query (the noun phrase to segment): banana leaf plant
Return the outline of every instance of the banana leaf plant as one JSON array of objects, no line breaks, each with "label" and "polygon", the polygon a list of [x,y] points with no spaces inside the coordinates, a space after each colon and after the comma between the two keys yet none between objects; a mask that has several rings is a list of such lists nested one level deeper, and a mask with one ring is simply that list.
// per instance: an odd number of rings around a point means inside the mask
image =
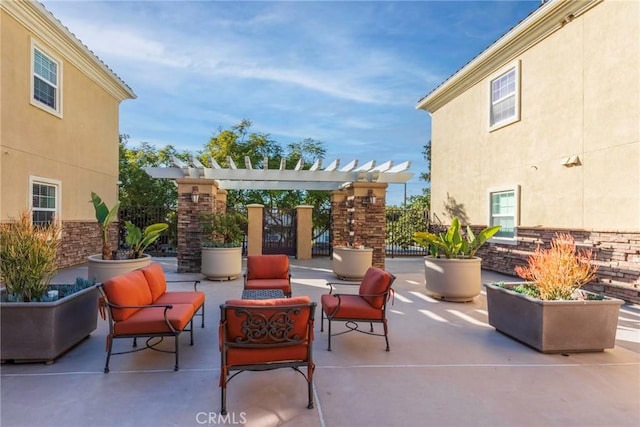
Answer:
[{"label": "banana leaf plant", "polygon": [[110,225],[117,217],[120,204],[119,200],[110,210],[104,201],[93,191],[91,194],[91,200],[93,204],[97,221],[101,231],[102,243],[102,259],[107,260],[113,259],[113,253],[110,246],[109,229]]},{"label": "banana leaf plant", "polygon": [[442,254],[446,258],[473,258],[480,247],[483,245],[501,229],[499,225],[488,227],[482,230],[476,235],[468,225],[466,228],[466,235],[462,234],[460,222],[458,217],[454,217],[450,226],[446,231],[437,234],[428,232],[415,232],[413,236],[414,241],[422,247],[427,248],[432,256],[438,257]]},{"label": "banana leaf plant", "polygon": [[164,223],[157,223],[147,226],[142,230],[130,221],[125,221],[125,227],[126,231],[125,242],[130,247],[129,258],[134,259],[142,257],[145,249],[159,238],[162,232],[168,228],[168,224]]}]

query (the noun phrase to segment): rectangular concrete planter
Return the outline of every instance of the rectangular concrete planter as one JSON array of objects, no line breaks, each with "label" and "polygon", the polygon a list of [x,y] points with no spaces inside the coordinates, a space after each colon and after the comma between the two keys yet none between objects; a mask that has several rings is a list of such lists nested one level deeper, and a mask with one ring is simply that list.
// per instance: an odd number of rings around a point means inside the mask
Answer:
[{"label": "rectangular concrete planter", "polygon": [[5,303],[0,303],[0,357],[3,362],[8,360],[33,362],[38,361],[51,362],[91,334],[97,328],[98,301],[98,292],[95,286],[88,288],[53,302]]},{"label": "rectangular concrete planter", "polygon": [[[487,295],[487,303],[489,324],[501,332],[543,353],[586,352],[599,351],[614,347],[618,320],[619,307],[624,302],[618,299],[562,301],[543,301],[491,284],[485,284]],[[515,287],[518,283],[508,283],[508,287]]]}]

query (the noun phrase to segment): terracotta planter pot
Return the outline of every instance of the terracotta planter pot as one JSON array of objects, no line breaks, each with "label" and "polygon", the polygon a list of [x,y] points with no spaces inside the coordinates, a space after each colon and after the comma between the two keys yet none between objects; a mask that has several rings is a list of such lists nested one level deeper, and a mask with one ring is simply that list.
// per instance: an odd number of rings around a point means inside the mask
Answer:
[{"label": "terracotta planter pot", "polygon": [[239,276],[242,272],[242,247],[232,247],[230,248],[201,248],[202,252],[201,267],[201,272],[207,279],[214,280],[231,280]]},{"label": "terracotta planter pot", "polygon": [[40,361],[51,362],[91,334],[97,328],[98,292],[94,286],[52,302],[0,303],[0,333],[2,338],[0,342],[0,352],[2,361],[8,360],[23,361]]},{"label": "terracotta planter pot", "polygon": [[[501,332],[543,353],[586,352],[599,351],[614,347],[618,320],[619,307],[624,302],[618,299],[561,301],[544,301],[490,284],[485,284],[487,295],[488,318],[489,324]],[[509,288],[518,284],[508,283]]]},{"label": "terracotta planter pot", "polygon": [[88,280],[93,281],[97,283],[101,283],[113,277],[125,274],[129,272],[146,266],[150,264],[152,260],[151,256],[144,253],[142,258],[134,259],[112,260],[103,260],[100,254],[88,256]]},{"label": "terracotta planter pot", "polygon": [[361,280],[364,276],[368,268],[372,266],[373,248],[368,248],[333,247],[332,269],[335,276],[342,280]]},{"label": "terracotta planter pot", "polygon": [[458,302],[467,302],[473,300],[473,298],[480,294],[482,286],[481,275],[481,258],[477,257],[466,259],[456,259],[438,258],[428,256],[424,257],[425,271],[425,287],[429,295],[435,298],[447,301]]}]

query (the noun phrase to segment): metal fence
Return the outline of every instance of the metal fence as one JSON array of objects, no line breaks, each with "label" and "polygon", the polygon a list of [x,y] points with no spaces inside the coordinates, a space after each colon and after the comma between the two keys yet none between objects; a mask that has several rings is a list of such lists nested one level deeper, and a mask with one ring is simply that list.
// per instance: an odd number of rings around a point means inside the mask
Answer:
[{"label": "metal fence", "polygon": [[330,225],[331,217],[331,208],[319,209],[314,211],[313,216],[312,241],[312,256],[331,256],[331,229]]},{"label": "metal fence", "polygon": [[423,209],[401,208],[386,208],[386,234],[385,239],[387,257],[406,256],[423,256],[427,254],[427,250],[415,244],[412,237],[414,232],[419,231],[427,231],[429,226],[429,211]]},{"label": "metal fence", "polygon": [[176,210],[167,208],[162,206],[143,206],[135,207],[127,206],[119,208],[119,248],[124,248],[126,231],[125,226],[125,221],[130,221],[142,230],[149,225],[163,222],[169,224],[169,228],[152,244],[144,252],[156,257],[160,257],[165,256],[169,257],[176,256],[177,238],[177,214]]}]

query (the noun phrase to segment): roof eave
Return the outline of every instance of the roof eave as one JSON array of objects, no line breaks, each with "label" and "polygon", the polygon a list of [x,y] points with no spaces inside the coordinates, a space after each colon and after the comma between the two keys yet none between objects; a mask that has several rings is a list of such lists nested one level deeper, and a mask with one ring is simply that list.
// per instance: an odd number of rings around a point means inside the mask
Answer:
[{"label": "roof eave", "polygon": [[501,66],[515,59],[525,51],[599,3],[604,0],[570,0],[552,0],[533,12],[489,47],[455,73],[439,86],[419,101],[415,108],[425,110],[431,114],[453,99],[494,72]]}]

